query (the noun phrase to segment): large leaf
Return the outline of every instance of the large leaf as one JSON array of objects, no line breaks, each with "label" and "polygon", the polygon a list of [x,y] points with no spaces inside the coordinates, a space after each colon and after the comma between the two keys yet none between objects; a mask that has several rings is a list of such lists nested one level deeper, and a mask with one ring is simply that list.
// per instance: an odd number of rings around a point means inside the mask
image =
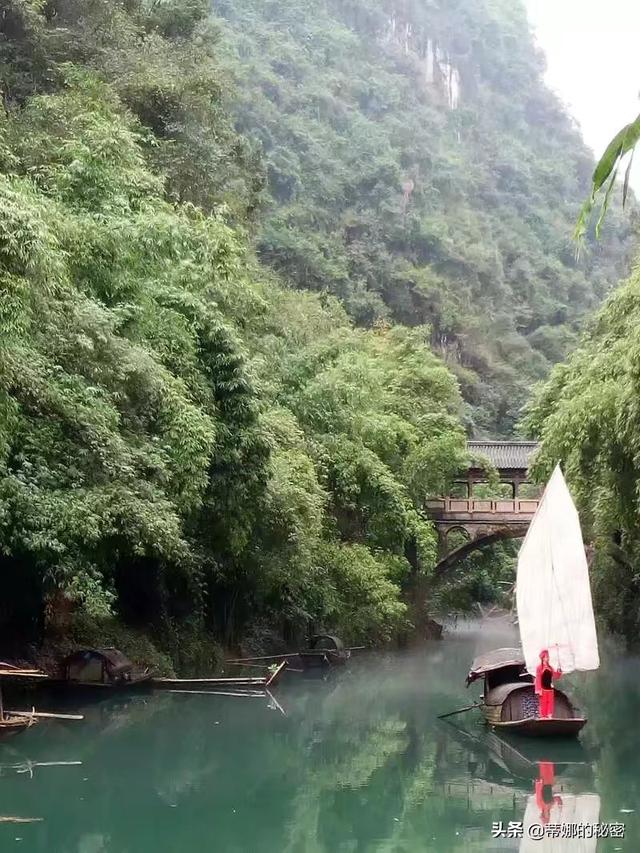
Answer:
[{"label": "large leaf", "polygon": [[596,236],[600,237],[601,227],[606,215],[612,191],[615,184],[618,169],[625,156],[631,152],[631,157],[626,170],[623,189],[623,207],[627,203],[630,172],[633,160],[633,152],[640,139],[640,114],[634,121],[626,125],[616,134],[607,147],[604,153],[596,165],[592,179],[591,193],[582,208],[577,221],[574,235],[576,239],[580,241],[584,238],[596,200],[598,194],[609,180],[596,227]]}]

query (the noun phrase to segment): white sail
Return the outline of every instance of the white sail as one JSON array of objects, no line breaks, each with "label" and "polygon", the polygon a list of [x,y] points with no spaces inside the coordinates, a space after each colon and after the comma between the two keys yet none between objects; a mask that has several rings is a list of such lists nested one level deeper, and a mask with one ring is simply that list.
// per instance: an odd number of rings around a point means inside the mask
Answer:
[{"label": "white sail", "polygon": [[578,514],[559,465],[550,479],[519,553],[516,590],[517,611],[523,651],[528,672],[535,674],[541,649],[548,649],[552,666],[568,673],[574,670],[593,670],[600,666],[587,563]]}]

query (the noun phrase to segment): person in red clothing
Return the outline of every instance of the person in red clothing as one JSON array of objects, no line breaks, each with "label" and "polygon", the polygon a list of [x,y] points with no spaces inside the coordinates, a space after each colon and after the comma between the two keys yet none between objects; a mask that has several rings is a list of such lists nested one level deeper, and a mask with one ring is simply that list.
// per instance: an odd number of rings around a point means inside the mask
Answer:
[{"label": "person in red clothing", "polygon": [[537,806],[540,810],[540,820],[543,825],[549,824],[551,815],[551,810],[554,805],[562,806],[562,800],[560,796],[553,794],[554,774],[554,764],[551,762],[538,762],[539,768],[539,777],[535,781],[535,794]]},{"label": "person in red clothing", "polygon": [[535,681],[535,692],[539,696],[540,718],[547,718],[553,717],[554,707],[554,697],[553,680],[561,677],[562,673],[561,669],[555,670],[550,666],[548,650],[545,649],[540,652],[540,657],[541,663],[537,666]]}]

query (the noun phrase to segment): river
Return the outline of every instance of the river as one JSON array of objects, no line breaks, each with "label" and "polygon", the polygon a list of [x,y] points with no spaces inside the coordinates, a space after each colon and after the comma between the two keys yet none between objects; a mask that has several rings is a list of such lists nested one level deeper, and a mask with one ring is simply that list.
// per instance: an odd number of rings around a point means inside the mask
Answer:
[{"label": "river", "polygon": [[[553,775],[550,825],[561,821],[625,825],[625,837],[598,840],[597,851],[640,851],[640,659],[619,654],[607,644],[600,672],[566,677],[565,686],[590,719],[577,747],[519,739],[505,742],[488,732],[474,711],[451,719],[455,726],[436,719],[436,715],[469,703],[479,690],[465,689],[464,680],[471,659],[477,652],[517,642],[511,626],[490,620],[482,624],[462,623],[441,641],[412,652],[362,655],[324,681],[292,675],[276,694],[281,710],[264,699],[163,694],[111,698],[82,707],[83,723],[45,722],[0,746],[0,851],[23,850],[32,853],[289,853],[354,853],[358,851],[499,851],[596,850],[596,842],[546,838],[542,841],[492,836],[495,825],[541,823],[533,786],[543,767]],[[23,823],[2,821],[5,817],[38,819]]]}]

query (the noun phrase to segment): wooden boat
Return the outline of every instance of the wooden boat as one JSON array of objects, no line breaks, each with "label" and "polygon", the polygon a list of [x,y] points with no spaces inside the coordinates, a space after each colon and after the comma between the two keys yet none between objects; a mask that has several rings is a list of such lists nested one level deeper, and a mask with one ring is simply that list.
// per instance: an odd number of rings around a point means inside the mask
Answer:
[{"label": "wooden boat", "polygon": [[488,724],[492,727],[503,731],[543,737],[576,736],[588,721],[578,711],[563,691],[554,688],[555,699],[554,718],[541,719],[537,716],[538,698],[534,691],[533,676],[527,672],[524,656],[519,649],[506,648],[492,651],[475,659],[467,678],[467,686],[480,678],[484,679],[484,690],[481,700],[480,710]]},{"label": "wooden boat", "polygon": [[305,671],[314,670],[336,666],[343,665],[349,660],[352,651],[365,649],[364,645],[347,649],[340,638],[334,635],[324,634],[319,634],[310,637],[308,647],[297,652],[243,658],[229,659],[224,662],[230,665],[249,666],[263,664],[268,661],[300,660],[302,666]]},{"label": "wooden boat", "polygon": [[321,634],[312,636],[309,641],[309,647],[299,652],[299,656],[303,666],[306,669],[322,668],[331,666],[344,665],[350,657],[351,651],[345,648],[341,639],[334,635]]},{"label": "wooden boat", "polygon": [[65,658],[61,666],[61,677],[50,681],[56,686],[96,690],[131,690],[148,684],[155,673],[150,668],[135,669],[130,660],[120,651],[112,647],[95,649],[79,649]]},{"label": "wooden boat", "polygon": [[548,650],[552,668],[566,674],[575,670],[584,671],[598,669],[599,658],[587,563],[578,514],[559,466],[557,466],[547,486],[518,555],[516,598],[522,649],[498,649],[474,660],[466,684],[484,678],[484,689],[480,709],[488,724],[495,728],[535,737],[576,737],[587,721],[564,693],[554,685],[554,715],[549,718],[541,718],[533,681],[541,650]]}]

